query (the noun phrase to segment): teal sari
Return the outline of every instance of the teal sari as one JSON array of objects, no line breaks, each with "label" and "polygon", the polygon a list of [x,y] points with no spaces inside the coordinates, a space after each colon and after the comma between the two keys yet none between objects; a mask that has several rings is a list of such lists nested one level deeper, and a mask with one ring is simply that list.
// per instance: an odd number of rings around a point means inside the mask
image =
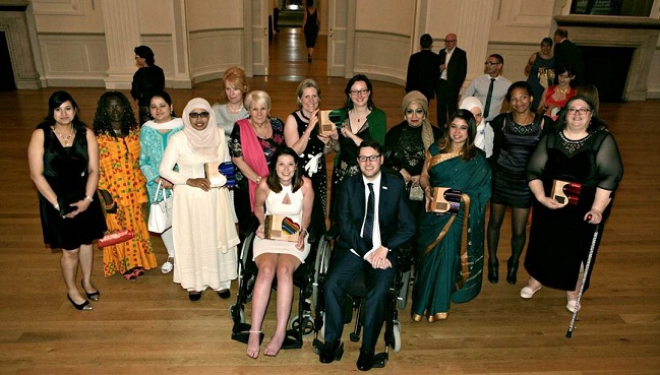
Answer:
[{"label": "teal sari", "polygon": [[491,195],[491,173],[484,154],[480,151],[472,160],[465,161],[459,156],[442,155],[436,143],[429,147],[426,160],[431,187],[445,187],[460,190],[462,194],[460,211],[456,214],[438,215],[434,213],[423,213],[418,234],[418,259],[413,293],[412,316],[414,320],[420,321],[424,315],[431,322],[447,318],[450,302],[461,303],[474,299],[481,291],[484,256],[485,220],[485,206]]}]

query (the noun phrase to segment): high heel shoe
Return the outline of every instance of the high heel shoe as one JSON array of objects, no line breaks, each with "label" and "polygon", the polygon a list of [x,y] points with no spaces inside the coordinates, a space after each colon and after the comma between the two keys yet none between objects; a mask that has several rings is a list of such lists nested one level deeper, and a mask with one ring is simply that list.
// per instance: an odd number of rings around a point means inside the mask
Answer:
[{"label": "high heel shoe", "polygon": [[498,283],[499,279],[499,263],[497,259],[495,259],[494,263],[490,262],[490,260],[489,259],[488,266],[488,279],[490,283]]},{"label": "high heel shoe", "polygon": [[83,303],[79,305],[74,302],[67,292],[67,298],[70,302],[77,310],[84,311],[89,311],[93,310],[93,306],[87,300]]},{"label": "high heel shoe", "polygon": [[515,285],[517,282],[517,274],[518,270],[519,262],[513,258],[509,258],[507,262],[507,282],[510,284]]},{"label": "high heel shoe", "polygon": [[81,285],[83,289],[85,292],[87,299],[95,301],[99,301],[100,295],[100,291],[98,291],[98,290],[92,293],[89,293],[85,290],[82,279],[81,281]]}]

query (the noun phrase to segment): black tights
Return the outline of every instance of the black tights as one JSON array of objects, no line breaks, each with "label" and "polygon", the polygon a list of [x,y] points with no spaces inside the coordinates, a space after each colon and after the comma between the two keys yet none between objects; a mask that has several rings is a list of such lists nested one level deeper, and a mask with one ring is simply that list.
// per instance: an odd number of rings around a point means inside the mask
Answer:
[{"label": "black tights", "polygon": [[[529,208],[520,208],[512,207],[512,236],[511,240],[512,254],[511,256],[517,264],[523,250],[526,240],[526,226],[530,210]],[[491,203],[490,208],[490,215],[487,233],[487,238],[489,257],[489,263],[493,263],[497,258],[497,253],[499,240],[500,230],[506,210],[507,206],[502,204]]]}]

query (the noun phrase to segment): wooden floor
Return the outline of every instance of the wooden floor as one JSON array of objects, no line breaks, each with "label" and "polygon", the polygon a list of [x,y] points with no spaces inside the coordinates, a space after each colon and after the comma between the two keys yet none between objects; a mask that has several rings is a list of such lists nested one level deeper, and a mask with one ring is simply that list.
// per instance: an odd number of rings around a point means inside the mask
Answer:
[{"label": "wooden floor", "polygon": [[[277,358],[248,359],[244,354],[245,345],[230,340],[232,322],[228,312],[232,300],[221,300],[209,290],[198,303],[191,303],[183,290],[172,282],[172,277],[154,269],[138,280],[129,282],[119,277],[103,278],[101,251],[95,253],[94,280],[102,295],[93,312],[76,312],[66,299],[59,269],[59,255],[43,247],[36,194],[29,177],[26,150],[31,131],[47,112],[47,99],[56,88],[34,91],[0,92],[0,168],[4,176],[0,194],[0,374],[271,374],[275,371],[291,374],[337,373],[354,372],[359,346],[345,338],[347,352],[341,362],[323,366],[312,352],[310,336],[302,350],[282,351]],[[451,306],[449,320],[432,324],[411,322],[409,307],[400,312],[403,334],[402,352],[391,354],[386,368],[373,373],[412,374],[660,374],[660,152],[659,101],[602,105],[602,116],[609,121],[623,155],[625,174],[606,230],[589,292],[584,296],[582,312],[572,339],[564,338],[570,318],[562,291],[543,289],[533,300],[522,300],[518,294],[528,275],[521,269],[517,286],[485,283],[480,296],[470,303]],[[341,106],[346,79],[326,78],[325,39],[320,39],[313,63],[308,64],[300,29],[283,28],[271,46],[271,76],[250,79],[250,87],[268,90],[273,98],[272,115],[283,118],[295,108],[295,88],[302,77],[314,77],[321,85],[324,110]],[[387,112],[389,127],[401,122],[402,87],[374,81],[374,102]],[[216,102],[223,90],[217,80],[196,85],[192,90],[172,90],[179,114],[190,98],[200,96]],[[69,90],[80,103],[82,119],[91,125],[97,99],[105,90],[77,88]],[[502,234],[500,260],[508,259],[508,220]],[[274,328],[274,306],[269,312],[264,328],[268,340]],[[159,263],[167,257],[159,238],[153,238]]]}]

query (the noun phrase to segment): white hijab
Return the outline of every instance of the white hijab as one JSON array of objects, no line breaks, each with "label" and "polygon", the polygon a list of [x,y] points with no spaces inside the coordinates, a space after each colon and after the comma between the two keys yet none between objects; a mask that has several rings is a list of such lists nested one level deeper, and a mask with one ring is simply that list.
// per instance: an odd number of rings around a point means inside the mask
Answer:
[{"label": "white hijab", "polygon": [[[189,146],[198,154],[208,158],[209,160],[218,161],[218,151],[222,140],[216,122],[216,117],[215,112],[207,101],[202,98],[195,98],[190,100],[184,109],[182,118],[184,125],[183,133],[185,133]],[[209,119],[207,127],[203,130],[197,130],[191,125],[189,114],[198,107],[209,113]]]}]

